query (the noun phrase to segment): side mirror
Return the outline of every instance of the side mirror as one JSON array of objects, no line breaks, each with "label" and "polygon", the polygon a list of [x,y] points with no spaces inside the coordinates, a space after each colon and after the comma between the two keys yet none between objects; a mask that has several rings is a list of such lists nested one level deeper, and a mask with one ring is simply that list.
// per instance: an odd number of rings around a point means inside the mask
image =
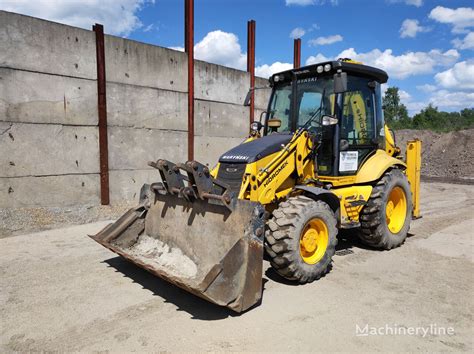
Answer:
[{"label": "side mirror", "polygon": [[347,73],[343,72],[339,72],[333,75],[334,82],[334,93],[343,93],[347,91]]},{"label": "side mirror", "polygon": [[251,96],[252,98],[252,93],[254,89],[252,88],[250,88],[245,98],[244,103],[243,105],[246,106],[250,106]]},{"label": "side mirror", "polygon": [[324,126],[336,125],[338,123],[338,119],[332,116],[326,115],[325,114],[322,118],[321,124]]},{"label": "side mirror", "polygon": [[251,96],[252,98],[252,92],[256,90],[266,89],[270,89],[272,87],[266,87],[268,86],[263,87],[251,87],[248,92],[245,98],[243,106],[250,106]]}]

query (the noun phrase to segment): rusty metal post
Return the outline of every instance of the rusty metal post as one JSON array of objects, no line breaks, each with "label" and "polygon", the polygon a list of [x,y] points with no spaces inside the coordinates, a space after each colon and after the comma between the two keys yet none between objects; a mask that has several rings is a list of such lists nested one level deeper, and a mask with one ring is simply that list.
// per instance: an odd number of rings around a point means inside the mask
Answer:
[{"label": "rusty metal post", "polygon": [[108,155],[108,144],[107,121],[106,92],[106,79],[105,60],[104,37],[104,32],[103,25],[99,24],[92,25],[96,36],[96,51],[97,73],[98,103],[98,126],[99,132],[100,182],[101,204],[104,205],[109,205],[110,201],[109,190],[109,178]]},{"label": "rusty metal post", "polygon": [[295,69],[300,68],[301,64],[301,39],[299,38],[294,40],[294,67]]},{"label": "rusty metal post", "polygon": [[[247,70],[250,74],[250,86],[252,90],[255,86],[255,43],[256,23],[253,19],[248,22],[247,35],[248,33],[247,42]],[[253,89],[251,95],[249,119],[251,124],[254,120],[254,115],[255,105],[254,100],[255,96],[255,92]]]},{"label": "rusty metal post", "polygon": [[194,0],[185,0],[185,50],[187,54],[188,62],[188,160],[190,161],[194,160]]}]

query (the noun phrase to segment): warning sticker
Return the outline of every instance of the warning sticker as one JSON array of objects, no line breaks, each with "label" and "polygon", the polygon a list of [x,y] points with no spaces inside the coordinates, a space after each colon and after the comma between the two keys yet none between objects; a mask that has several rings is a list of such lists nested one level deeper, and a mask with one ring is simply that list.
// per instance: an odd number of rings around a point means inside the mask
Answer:
[{"label": "warning sticker", "polygon": [[341,172],[352,171],[356,171],[358,168],[358,151],[342,151],[344,152],[340,152],[339,171]]}]

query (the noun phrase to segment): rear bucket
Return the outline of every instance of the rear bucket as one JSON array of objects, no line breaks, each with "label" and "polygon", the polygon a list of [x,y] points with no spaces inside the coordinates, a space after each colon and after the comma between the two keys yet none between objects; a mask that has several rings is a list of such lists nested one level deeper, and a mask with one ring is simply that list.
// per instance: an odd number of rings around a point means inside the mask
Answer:
[{"label": "rear bucket", "polygon": [[263,235],[264,225],[263,208],[257,203],[233,199],[231,209],[221,205],[212,204],[207,200],[196,200],[191,202],[174,195],[157,193],[150,205],[137,207],[130,210],[114,223],[109,225],[96,235],[90,237],[107,248],[146,270],[180,287],[213,303],[227,307],[237,312],[245,311],[260,300],[262,291]]}]

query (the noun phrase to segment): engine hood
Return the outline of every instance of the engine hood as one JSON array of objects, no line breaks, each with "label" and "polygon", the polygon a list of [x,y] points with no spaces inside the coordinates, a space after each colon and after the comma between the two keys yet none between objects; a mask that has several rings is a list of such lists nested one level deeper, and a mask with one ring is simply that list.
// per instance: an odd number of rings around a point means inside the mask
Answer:
[{"label": "engine hood", "polygon": [[228,151],[220,157],[219,162],[222,163],[251,163],[282,149],[281,144],[286,145],[291,140],[292,134],[271,134],[273,135],[264,136],[260,138],[237,146]]}]

